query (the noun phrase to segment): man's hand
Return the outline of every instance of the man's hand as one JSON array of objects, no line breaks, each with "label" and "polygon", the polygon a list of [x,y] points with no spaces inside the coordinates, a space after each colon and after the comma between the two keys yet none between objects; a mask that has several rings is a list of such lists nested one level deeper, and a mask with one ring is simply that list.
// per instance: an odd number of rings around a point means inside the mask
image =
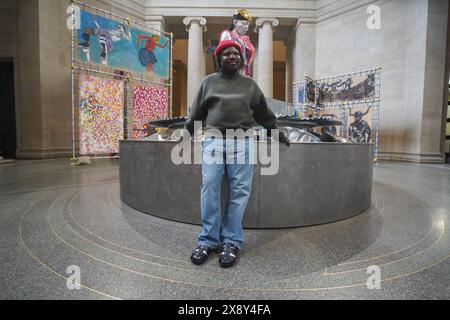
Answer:
[{"label": "man's hand", "polygon": [[283,132],[280,131],[279,136],[279,142],[282,143],[286,144],[289,148],[290,146],[290,141]]}]

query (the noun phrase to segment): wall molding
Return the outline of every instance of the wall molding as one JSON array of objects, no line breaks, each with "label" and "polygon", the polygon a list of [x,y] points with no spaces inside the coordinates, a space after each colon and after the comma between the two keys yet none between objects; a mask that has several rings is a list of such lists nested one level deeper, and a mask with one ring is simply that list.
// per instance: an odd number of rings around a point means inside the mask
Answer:
[{"label": "wall molding", "polygon": [[[144,4],[144,0],[140,1],[134,0],[122,0],[118,1],[118,0],[113,1],[109,0],[96,0],[96,4],[101,4],[104,8],[108,8],[107,11],[111,11],[115,14],[128,15],[130,19],[135,20],[138,22],[143,23],[147,22],[145,13],[146,7]],[[130,6],[126,4],[131,4]]]},{"label": "wall molding", "polygon": [[[380,0],[342,0],[340,1],[331,1],[320,3],[320,1],[298,1],[294,6],[292,1],[280,1],[279,5],[271,7],[262,7],[255,1],[253,6],[251,2],[245,5],[240,4],[249,10],[254,18],[261,17],[292,18],[298,18],[303,20],[307,23],[318,23],[352,11],[379,1]],[[200,11],[202,16],[224,16],[228,17],[236,7],[231,1],[229,6],[217,6],[215,7],[207,6],[201,3],[196,6],[194,4],[190,6],[174,4],[162,5],[160,1],[146,0],[143,5],[146,15],[181,16],[198,15]],[[97,0],[101,2],[106,0]]]},{"label": "wall molding", "polygon": [[[284,0],[285,4],[271,7],[263,7],[255,1],[253,6],[251,1],[246,7],[255,19],[261,17],[290,18],[295,18],[306,24],[314,24],[322,22],[350,12],[380,1],[378,0],[343,0],[339,1],[300,1],[296,2]],[[95,3],[105,8],[110,8],[111,12],[115,10],[128,15],[133,19],[145,23],[150,22],[152,16],[171,17],[177,17],[196,16],[200,13],[206,17],[212,16],[229,17],[236,7],[235,3],[230,2],[229,6],[220,6],[212,7],[202,3],[187,6],[183,1],[183,5],[178,4],[172,4],[162,5],[163,1],[133,0],[95,0]],[[94,1],[85,1],[89,3]]]},{"label": "wall molding", "polygon": [[379,0],[342,0],[340,1],[332,1],[316,7],[316,23],[319,23],[353,11],[366,6],[366,7],[376,2],[379,2]]},{"label": "wall molding", "polygon": [[71,157],[72,155],[72,149],[68,148],[58,148],[56,149],[24,149],[22,150],[18,149],[16,154],[16,158],[19,159],[48,159],[66,157]]},{"label": "wall molding", "polygon": [[379,152],[378,155],[379,160],[400,161],[410,162],[417,163],[436,163],[440,164],[445,163],[445,156],[443,153],[431,154],[417,154],[413,153],[393,152]]},{"label": "wall molding", "polygon": [[12,165],[15,164],[15,160],[7,159],[0,159],[0,166]]}]

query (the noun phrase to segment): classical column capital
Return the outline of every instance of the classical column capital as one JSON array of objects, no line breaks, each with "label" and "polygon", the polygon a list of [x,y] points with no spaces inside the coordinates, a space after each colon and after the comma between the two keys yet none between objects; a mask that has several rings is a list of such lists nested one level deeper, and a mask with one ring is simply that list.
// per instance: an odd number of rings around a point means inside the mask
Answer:
[{"label": "classical column capital", "polygon": [[203,30],[205,33],[207,30],[206,25],[207,21],[206,18],[202,17],[185,17],[183,20],[183,22],[186,26],[186,31],[188,32],[190,27],[193,22],[197,22]]},{"label": "classical column capital", "polygon": [[279,20],[275,18],[259,18],[256,20],[256,24],[255,33],[258,33],[258,29],[262,27],[265,23],[270,23],[273,28],[277,27],[279,24]]}]

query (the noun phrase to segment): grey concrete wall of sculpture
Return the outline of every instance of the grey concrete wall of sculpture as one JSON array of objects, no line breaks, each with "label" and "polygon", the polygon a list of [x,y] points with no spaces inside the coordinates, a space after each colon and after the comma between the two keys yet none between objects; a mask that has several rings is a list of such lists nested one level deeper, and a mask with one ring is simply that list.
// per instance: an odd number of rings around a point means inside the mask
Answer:
[{"label": "grey concrete wall of sculpture", "polygon": [[[370,207],[371,201],[373,170],[372,144],[342,144],[324,143],[322,144],[293,144],[288,148],[282,145],[280,149],[280,166],[278,174],[273,176],[262,176],[260,165],[255,167],[252,195],[244,219],[244,228],[279,228],[315,225],[339,221],[362,213]],[[174,165],[171,160],[171,153],[175,144],[170,142],[122,141],[120,145],[120,187],[122,200],[131,207],[154,216],[192,224],[200,224],[200,191],[202,178],[200,165]],[[222,209],[228,194],[226,183],[223,182]]]}]

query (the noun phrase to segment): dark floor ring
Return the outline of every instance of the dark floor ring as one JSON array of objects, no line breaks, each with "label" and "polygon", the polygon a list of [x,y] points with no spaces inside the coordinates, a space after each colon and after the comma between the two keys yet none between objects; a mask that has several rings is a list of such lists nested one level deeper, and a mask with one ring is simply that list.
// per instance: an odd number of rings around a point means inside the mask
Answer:
[{"label": "dark floor ring", "polygon": [[[261,166],[256,164],[253,184],[252,195],[245,214],[243,223],[245,228],[282,228],[315,225],[333,222],[353,217],[369,209],[371,202],[373,170],[372,144],[351,144],[321,143],[319,144],[292,144],[290,148],[280,145],[279,173],[272,176],[261,175]],[[176,142],[120,141],[120,189],[122,201],[128,205],[147,214],[175,221],[192,224],[200,224],[200,191],[202,178],[200,165],[174,165],[171,159],[171,154]],[[222,208],[228,195],[225,182],[222,191]]]}]

